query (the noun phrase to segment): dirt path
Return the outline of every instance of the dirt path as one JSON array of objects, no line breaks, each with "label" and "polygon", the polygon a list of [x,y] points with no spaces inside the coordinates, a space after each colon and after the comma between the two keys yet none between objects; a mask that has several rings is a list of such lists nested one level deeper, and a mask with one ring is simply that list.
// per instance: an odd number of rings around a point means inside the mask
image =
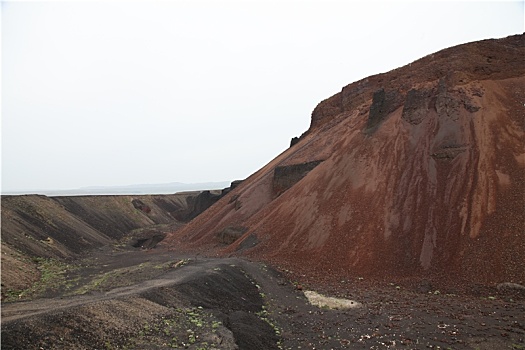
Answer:
[{"label": "dirt path", "polygon": [[473,296],[415,292],[393,285],[366,287],[357,282],[347,283],[337,291],[319,290],[334,295],[347,297],[362,303],[362,307],[346,310],[332,310],[309,305],[301,289],[316,289],[316,285],[300,286],[301,281],[289,282],[292,277],[263,264],[235,258],[223,259],[185,256],[165,251],[136,251],[132,252],[102,252],[83,262],[85,266],[70,276],[81,276],[77,291],[105,276],[104,283],[82,295],[65,296],[58,291],[56,297],[2,304],[2,347],[6,349],[71,348],[85,349],[118,347],[132,349],[148,348],[159,349],[183,348],[196,349],[365,349],[397,348],[416,349],[424,348],[461,349],[525,349],[525,303],[521,300],[491,296]]},{"label": "dirt path", "polygon": [[[102,290],[91,290],[84,295],[60,296],[2,304],[2,349],[52,349],[139,348],[239,349],[277,349],[277,336],[273,327],[259,316],[263,309],[264,300],[256,284],[238,264],[243,262],[237,259],[191,258],[166,252],[155,254],[139,251],[96,256],[90,258],[92,263],[75,272],[75,276],[82,275],[84,283],[90,286],[103,275],[105,283]],[[122,286],[121,273],[134,281],[130,284]],[[85,290],[85,285],[78,285],[76,290]],[[118,278],[108,278],[115,276],[114,271],[119,271]],[[161,270],[160,275],[150,278]],[[99,271],[94,273],[97,266]]]},{"label": "dirt path", "polygon": [[[81,305],[134,295],[140,294],[152,289],[173,285],[182,282],[189,277],[197,275],[215,267],[219,264],[229,263],[233,264],[237,260],[233,259],[200,259],[196,260],[190,260],[192,263],[165,274],[160,278],[148,280],[129,286],[115,288],[105,292],[95,292],[88,295],[73,296],[67,297],[37,299],[23,302],[9,303],[2,306],[1,314],[2,316],[1,322],[4,323],[19,319],[68,308],[77,307]],[[173,256],[168,257],[173,259]]]}]

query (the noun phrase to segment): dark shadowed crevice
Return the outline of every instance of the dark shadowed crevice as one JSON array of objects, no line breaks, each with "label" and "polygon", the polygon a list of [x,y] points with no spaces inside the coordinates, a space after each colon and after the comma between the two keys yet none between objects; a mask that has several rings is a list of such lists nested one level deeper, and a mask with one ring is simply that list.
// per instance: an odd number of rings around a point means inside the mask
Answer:
[{"label": "dark shadowed crevice", "polygon": [[274,175],[272,183],[272,187],[274,198],[279,196],[298,182],[304,177],[312,170],[324,160],[315,161],[298,164],[289,165],[285,166],[279,166],[275,168]]}]

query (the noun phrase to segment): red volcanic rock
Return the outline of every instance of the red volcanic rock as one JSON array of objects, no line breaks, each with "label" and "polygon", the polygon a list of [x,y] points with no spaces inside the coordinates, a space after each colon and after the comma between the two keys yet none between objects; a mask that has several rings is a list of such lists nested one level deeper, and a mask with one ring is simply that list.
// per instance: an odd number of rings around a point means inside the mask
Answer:
[{"label": "red volcanic rock", "polygon": [[[311,127],[294,145],[247,179],[233,191],[185,227],[164,240],[173,246],[243,255],[265,260],[302,273],[323,277],[358,276],[382,278],[431,276],[448,280],[482,283],[504,282],[525,283],[525,59],[525,35],[517,35],[502,39],[481,41],[449,48],[387,73],[376,75],[348,85],[339,93],[320,103],[312,114]],[[274,173],[278,169],[320,161],[320,163],[293,181],[284,179],[276,197]],[[216,235],[226,227],[245,226],[246,232],[231,245],[222,245]],[[241,244],[249,238],[257,244]]]}]

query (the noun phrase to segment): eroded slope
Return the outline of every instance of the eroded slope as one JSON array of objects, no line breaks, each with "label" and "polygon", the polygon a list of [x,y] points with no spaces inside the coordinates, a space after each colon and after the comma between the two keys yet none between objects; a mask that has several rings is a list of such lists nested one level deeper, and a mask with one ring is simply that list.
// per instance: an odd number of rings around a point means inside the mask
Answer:
[{"label": "eroded slope", "polygon": [[85,254],[93,249],[116,244],[117,242],[133,244],[149,248],[165,237],[165,231],[172,231],[204,210],[216,200],[210,196],[209,191],[168,195],[134,196],[78,196],[50,197],[37,195],[3,196],[1,212],[2,218],[2,297],[13,291],[25,289],[42,277],[38,267],[42,259],[70,260]]},{"label": "eroded slope", "polygon": [[[323,278],[344,276],[374,276],[378,278],[431,276],[442,280],[488,283],[507,281],[525,283],[525,239],[524,235],[525,181],[524,125],[525,107],[525,35],[518,35],[508,38],[471,43],[447,49],[391,72],[374,76],[352,84],[322,103],[313,111],[311,128],[290,148],[245,181],[242,185],[189,225],[169,238],[172,246],[182,246],[245,254]],[[276,197],[274,189],[276,168],[319,161],[316,167]],[[221,231],[230,227],[243,227],[242,236],[230,246],[225,246],[218,238]]]}]

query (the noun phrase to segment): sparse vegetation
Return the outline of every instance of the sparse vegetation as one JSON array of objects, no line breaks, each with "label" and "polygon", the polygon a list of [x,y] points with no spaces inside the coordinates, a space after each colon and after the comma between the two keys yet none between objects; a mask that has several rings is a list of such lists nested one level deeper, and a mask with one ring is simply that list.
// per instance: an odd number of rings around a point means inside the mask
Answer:
[{"label": "sparse vegetation", "polygon": [[217,330],[223,325],[210,313],[205,311],[201,308],[175,308],[171,315],[158,319],[151,323],[145,323],[140,331],[123,346],[123,348],[152,347],[156,346],[161,347],[169,347],[174,349],[187,348],[194,345],[194,349],[201,349],[203,350],[220,348],[220,337],[217,336]]},{"label": "sparse vegetation", "polygon": [[100,275],[95,275],[92,279],[76,289],[67,294],[85,294],[85,293],[97,290],[107,290],[111,288],[122,287],[128,286],[134,284],[138,280],[145,279],[145,274],[149,279],[164,272],[169,269],[181,267],[188,263],[189,259],[185,259],[181,260],[169,261],[154,265],[149,262],[144,262],[134,266],[129,266],[109,271]]},{"label": "sparse vegetation", "polygon": [[3,291],[4,301],[10,301],[25,300],[43,296],[45,294],[50,291],[56,291],[71,288],[76,280],[66,280],[66,273],[74,271],[77,267],[55,259],[34,257],[33,262],[37,264],[37,268],[40,274],[40,279],[29,288],[21,290],[11,290]]}]

